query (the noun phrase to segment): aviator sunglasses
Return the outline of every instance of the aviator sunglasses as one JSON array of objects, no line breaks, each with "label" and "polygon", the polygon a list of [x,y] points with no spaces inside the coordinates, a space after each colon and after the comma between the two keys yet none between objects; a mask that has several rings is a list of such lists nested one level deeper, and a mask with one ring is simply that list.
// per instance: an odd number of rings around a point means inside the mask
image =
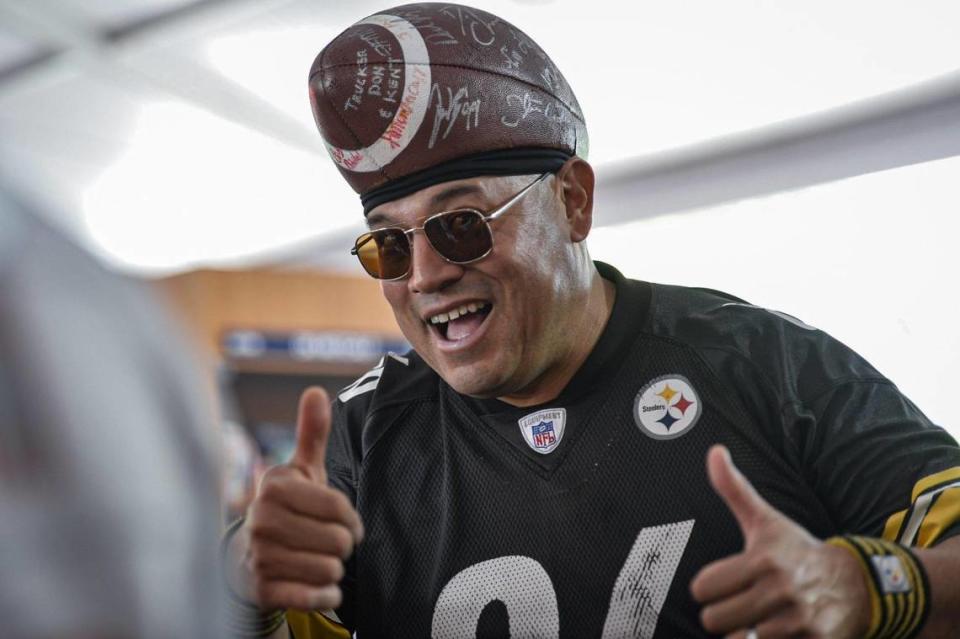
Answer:
[{"label": "aviator sunglasses", "polygon": [[363,234],[357,238],[350,254],[356,255],[366,272],[374,278],[382,280],[397,280],[405,277],[410,273],[412,252],[411,237],[414,232],[421,230],[434,250],[444,259],[454,264],[468,264],[479,260],[489,255],[493,248],[493,235],[489,222],[498,218],[506,212],[537,184],[552,173],[547,171],[501,205],[487,214],[469,207],[435,214],[426,219],[421,226],[407,229],[389,227],[373,230]]}]

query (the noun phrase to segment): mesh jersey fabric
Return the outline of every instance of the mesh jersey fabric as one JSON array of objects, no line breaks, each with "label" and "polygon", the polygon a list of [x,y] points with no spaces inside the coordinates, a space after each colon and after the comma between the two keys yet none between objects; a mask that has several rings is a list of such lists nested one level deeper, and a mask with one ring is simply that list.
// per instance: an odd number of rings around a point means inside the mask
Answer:
[{"label": "mesh jersey fabric", "polygon": [[[601,274],[616,284],[617,295],[611,317],[591,355],[558,398],[542,406],[519,409],[495,400],[477,400],[454,393],[415,353],[389,358],[342,393],[336,404],[327,462],[331,482],[351,497],[364,521],[367,536],[348,564],[339,618],[360,637],[705,637],[688,584],[703,565],[741,550],[742,537],[731,514],[707,483],[705,453],[714,442],[727,445],[736,464],[770,503],[820,538],[847,532],[880,536],[889,517],[910,507],[912,488],[925,477],[960,467],[960,450],[950,436],[936,426],[862,358],[821,331],[719,292],[626,280],[614,268],[598,263]],[[676,438],[653,438],[637,417],[638,396],[654,379],[684,379],[700,406],[697,420]],[[517,421],[542,409],[565,408],[567,418],[562,440],[548,456],[530,450]],[[960,532],[960,515],[952,513],[932,543]]]}]

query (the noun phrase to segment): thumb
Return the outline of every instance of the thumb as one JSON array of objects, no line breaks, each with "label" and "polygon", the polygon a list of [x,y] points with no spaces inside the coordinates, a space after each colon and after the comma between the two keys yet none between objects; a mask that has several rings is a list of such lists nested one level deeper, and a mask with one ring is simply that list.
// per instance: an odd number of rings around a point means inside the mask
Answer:
[{"label": "thumb", "polygon": [[290,464],[304,472],[309,478],[326,483],[325,457],[331,422],[330,403],[326,391],[322,388],[314,386],[305,390],[300,398],[298,413],[295,448]]},{"label": "thumb", "polygon": [[721,445],[714,445],[709,451],[707,457],[707,469],[710,482],[714,489],[724,501],[738,522],[747,544],[750,543],[753,532],[764,522],[778,512],[764,500],[741,472],[736,468],[726,447]]}]

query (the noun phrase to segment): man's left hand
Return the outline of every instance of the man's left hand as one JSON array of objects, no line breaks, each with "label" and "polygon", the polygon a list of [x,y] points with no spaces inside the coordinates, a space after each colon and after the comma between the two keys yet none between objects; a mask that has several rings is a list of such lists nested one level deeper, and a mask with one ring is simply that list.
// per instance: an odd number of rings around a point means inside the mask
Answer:
[{"label": "man's left hand", "polygon": [[707,456],[707,469],[711,483],[736,518],[745,540],[744,551],[706,565],[691,582],[691,593],[702,605],[701,620],[706,631],[743,639],[752,628],[758,638],[803,637],[851,639],[865,635],[870,619],[868,593],[862,570],[848,550],[823,543],[765,501],[734,465],[725,446],[714,446]]}]

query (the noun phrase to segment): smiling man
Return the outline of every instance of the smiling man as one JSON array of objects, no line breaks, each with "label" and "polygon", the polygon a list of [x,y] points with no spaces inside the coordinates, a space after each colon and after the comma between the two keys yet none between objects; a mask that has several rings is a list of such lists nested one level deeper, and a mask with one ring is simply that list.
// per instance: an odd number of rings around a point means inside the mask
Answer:
[{"label": "smiling man", "polygon": [[[383,290],[405,335],[428,366],[461,395],[499,399],[521,407],[554,399],[584,361],[600,334],[612,307],[615,286],[597,273],[582,241],[589,231],[592,175],[587,163],[572,159],[564,173],[567,182],[548,173],[535,178],[471,179],[439,184],[376,208],[367,218],[372,230],[358,241],[360,259],[376,277],[381,263],[390,259],[391,242],[407,244],[399,259],[407,269],[383,283]],[[468,264],[443,258],[476,242],[476,253],[465,254]],[[423,211],[444,211],[453,210],[423,219]],[[409,229],[423,225],[422,235]]]},{"label": "smiling man", "polygon": [[520,30],[487,12],[450,4],[416,4],[385,10],[346,29],[319,54],[309,74],[311,104],[322,136],[346,181],[360,194],[368,228],[352,247],[366,273],[377,278],[413,351],[391,356],[339,394],[331,408],[321,390],[308,391],[302,399],[294,459],[268,473],[246,519],[233,527],[229,540],[238,629],[258,636],[460,637],[872,637],[952,636],[960,622],[960,449],[863,359],[824,333],[782,313],[757,308],[725,293],[627,280],[612,267],[591,261],[586,245],[593,217],[594,174],[586,158],[585,121],[570,87],[545,53]]}]

